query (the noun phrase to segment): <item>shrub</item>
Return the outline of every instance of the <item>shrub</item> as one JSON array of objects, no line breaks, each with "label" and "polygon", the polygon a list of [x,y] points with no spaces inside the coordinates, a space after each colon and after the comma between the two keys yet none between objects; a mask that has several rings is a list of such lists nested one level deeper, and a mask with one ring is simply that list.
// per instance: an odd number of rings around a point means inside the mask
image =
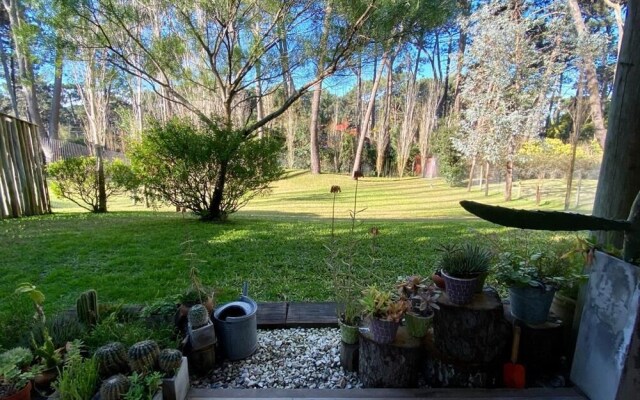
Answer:
[{"label": "shrub", "polygon": [[452,186],[460,186],[467,177],[468,171],[466,162],[462,156],[455,148],[452,142],[452,138],[455,133],[454,128],[449,128],[442,126],[434,133],[433,146],[433,151],[437,156],[439,173],[444,178],[446,182]]},{"label": "shrub", "polygon": [[[99,195],[98,176],[95,157],[75,157],[53,162],[47,168],[48,175],[54,179],[51,185],[53,192],[57,197],[67,199],[87,210],[93,212],[99,212]],[[139,182],[129,166],[118,160],[110,161],[104,160],[105,190],[107,198],[114,194],[120,194],[137,187]]]},{"label": "shrub", "polygon": [[174,119],[163,125],[155,123],[144,133],[141,141],[132,145],[131,158],[134,169],[142,178],[147,187],[175,206],[189,209],[204,220],[221,220],[239,209],[255,196],[268,192],[270,182],[276,180],[284,173],[277,160],[283,144],[279,138],[268,136],[262,139],[252,139],[240,131],[230,131],[213,124],[205,126],[196,126],[186,120]]}]

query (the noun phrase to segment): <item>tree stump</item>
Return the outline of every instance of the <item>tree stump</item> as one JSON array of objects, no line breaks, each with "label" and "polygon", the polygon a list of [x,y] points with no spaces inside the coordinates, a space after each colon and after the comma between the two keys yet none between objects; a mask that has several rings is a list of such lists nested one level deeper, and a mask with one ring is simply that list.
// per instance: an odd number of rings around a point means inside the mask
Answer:
[{"label": "tree stump", "polygon": [[420,364],[424,353],[419,340],[410,336],[404,327],[400,327],[394,342],[390,344],[381,344],[374,341],[372,336],[369,332],[360,334],[359,376],[365,388],[406,388],[417,387]]},{"label": "tree stump", "polygon": [[510,324],[505,320],[503,306],[497,293],[487,290],[475,295],[471,303],[463,306],[452,304],[445,292],[438,300],[439,310],[436,310],[434,318],[434,342],[435,346],[443,356],[456,362],[475,364],[490,364],[500,360],[505,360],[510,347],[511,331]]},{"label": "tree stump", "polygon": [[562,358],[567,353],[563,343],[563,327],[561,322],[553,321],[549,321],[543,324],[533,325],[521,324],[521,334],[519,360],[526,368],[528,378],[545,377],[556,374],[561,371]]},{"label": "tree stump", "polygon": [[193,370],[196,374],[202,375],[207,373],[215,367],[216,361],[216,344],[213,344],[198,350],[191,350],[188,355],[189,368]]},{"label": "tree stump", "polygon": [[345,371],[354,372],[358,372],[359,354],[359,343],[352,344],[348,344],[342,341],[341,340],[340,359],[341,365]]}]

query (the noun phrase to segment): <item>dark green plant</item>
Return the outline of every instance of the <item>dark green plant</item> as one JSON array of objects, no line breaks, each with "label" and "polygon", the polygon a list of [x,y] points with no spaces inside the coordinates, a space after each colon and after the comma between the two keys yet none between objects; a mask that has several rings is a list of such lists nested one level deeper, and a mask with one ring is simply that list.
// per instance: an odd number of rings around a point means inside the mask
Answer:
[{"label": "dark green plant", "polygon": [[164,347],[174,347],[175,345],[173,326],[170,325],[153,327],[147,324],[144,320],[138,319],[130,321],[119,321],[116,313],[112,313],[103,318],[96,326],[84,339],[90,350],[94,351],[98,348],[106,343],[115,342],[121,342],[127,347],[144,340],[151,339],[155,340]]},{"label": "dark green plant", "polygon": [[82,323],[91,328],[95,326],[99,320],[99,313],[97,293],[95,290],[92,289],[85,292],[80,295],[76,302],[76,307],[78,318]]},{"label": "dark green plant", "polygon": [[140,314],[141,317],[145,318],[155,316],[169,317],[173,318],[176,311],[177,304],[181,302],[181,296],[174,295],[169,297],[157,300],[143,308]]},{"label": "dark green plant", "polygon": [[128,368],[128,359],[127,350],[123,344],[119,342],[112,342],[103,346],[102,346],[95,351],[94,356],[97,360],[98,370],[101,376],[108,376],[117,374],[127,372]]},{"label": "dark green plant", "polygon": [[130,382],[129,378],[121,374],[117,374],[112,376],[105,380],[103,382],[100,388],[100,400],[119,400],[124,398],[130,388]]},{"label": "dark green plant", "polygon": [[[223,220],[243,206],[254,197],[268,192],[270,183],[278,179],[284,173],[277,159],[283,148],[283,141],[273,135],[260,139],[249,139],[241,131],[230,131],[214,123],[204,126],[197,126],[190,120],[174,119],[164,124],[158,122],[152,123],[150,128],[144,132],[140,142],[132,144],[130,155],[134,169],[142,178],[145,185],[173,205],[185,208],[193,212],[203,220]],[[221,193],[217,191],[221,182],[225,188]]]},{"label": "dark green plant", "polygon": [[51,337],[46,329],[43,330],[43,340],[38,343],[32,335],[32,348],[39,361],[45,369],[55,368],[62,364],[62,348],[56,348]]},{"label": "dark green plant", "polygon": [[128,391],[124,397],[125,400],[152,400],[156,392],[160,389],[162,382],[163,375],[158,372],[154,372],[147,374],[141,374],[134,372],[129,378],[130,382],[130,386]]},{"label": "dark green plant", "polygon": [[64,347],[66,343],[78,338],[82,338],[86,333],[86,327],[78,321],[78,320],[75,316],[65,313],[61,313],[47,319],[45,324],[37,323],[32,330],[32,336],[37,343],[43,343],[45,340],[45,331],[50,337],[55,348],[59,348]]},{"label": "dark green plant", "polygon": [[[58,197],[68,199],[80,207],[92,212],[99,212],[99,205],[98,176],[95,157],[75,157],[53,162],[47,166],[47,174],[53,179],[50,185],[53,192]],[[133,173],[130,167],[119,160],[103,160],[107,199],[115,194],[120,194],[133,189],[139,185],[139,180]]]},{"label": "dark green plant", "polygon": [[4,396],[10,396],[20,390],[42,370],[37,366],[31,368],[27,368],[31,363],[33,359],[33,355],[29,349],[21,347],[17,347],[0,354],[0,387],[3,391]]},{"label": "dark green plant", "polygon": [[150,340],[146,340],[134,344],[129,349],[128,353],[129,365],[133,371],[141,373],[147,373],[153,370],[156,365],[160,350],[158,344],[154,341]]},{"label": "dark green plant", "polygon": [[52,385],[58,394],[60,400],[84,400],[91,399],[95,393],[98,386],[99,380],[97,361],[93,358],[82,358],[81,353],[82,342],[75,340],[71,347],[67,352],[63,369],[57,380]]},{"label": "dark green plant", "polygon": [[447,124],[439,124],[440,127],[434,132],[432,146],[433,151],[438,157],[438,169],[439,173],[450,186],[461,186],[464,181],[468,176],[468,169],[467,164],[463,157],[454,147],[452,142],[452,138],[456,133],[455,127],[448,127]]},{"label": "dark green plant", "polygon": [[441,244],[438,249],[441,254],[436,263],[436,268],[441,269],[449,275],[460,278],[468,278],[473,277],[488,271],[492,259],[492,255],[490,251],[478,245],[469,243],[461,244]]}]

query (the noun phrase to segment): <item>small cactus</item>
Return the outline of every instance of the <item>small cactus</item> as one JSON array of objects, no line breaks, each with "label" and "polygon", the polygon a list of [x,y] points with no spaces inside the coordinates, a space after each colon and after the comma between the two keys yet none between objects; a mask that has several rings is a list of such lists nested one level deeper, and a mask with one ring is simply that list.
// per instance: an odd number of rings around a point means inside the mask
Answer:
[{"label": "small cactus", "polygon": [[210,320],[209,313],[205,306],[199,304],[195,304],[189,311],[188,316],[188,320],[193,330],[201,327],[207,325]]},{"label": "small cactus", "polygon": [[101,400],[118,400],[123,399],[128,391],[130,386],[130,382],[128,378],[121,374],[117,374],[106,379],[102,384],[100,388],[100,396]]},{"label": "small cactus", "polygon": [[149,372],[153,370],[156,364],[160,350],[158,345],[155,341],[149,340],[144,340],[146,341],[139,342],[133,345],[128,351],[129,365],[133,371],[140,373]]},{"label": "small cactus", "polygon": [[83,323],[89,327],[94,327],[97,323],[99,318],[98,305],[97,292],[92,289],[81,294],[76,303],[78,319]]},{"label": "small cactus", "polygon": [[160,352],[158,359],[159,369],[166,374],[173,375],[178,368],[180,367],[182,359],[182,354],[179,350],[173,349],[165,349]]},{"label": "small cactus", "polygon": [[123,344],[118,342],[113,342],[97,349],[95,355],[98,365],[98,369],[101,376],[109,376],[128,371],[128,360],[127,351]]}]

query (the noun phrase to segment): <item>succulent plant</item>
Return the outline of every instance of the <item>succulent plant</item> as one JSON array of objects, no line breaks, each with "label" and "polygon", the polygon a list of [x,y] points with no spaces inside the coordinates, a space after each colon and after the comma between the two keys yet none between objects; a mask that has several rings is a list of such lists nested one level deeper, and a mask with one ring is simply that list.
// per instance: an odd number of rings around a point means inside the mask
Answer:
[{"label": "succulent plant", "polygon": [[99,372],[101,376],[108,376],[128,371],[128,358],[126,349],[122,343],[117,342],[113,342],[97,349],[94,355],[98,363]]},{"label": "succulent plant", "polygon": [[130,386],[130,382],[128,378],[122,374],[118,374],[110,377],[103,382],[100,388],[100,396],[101,400],[116,400],[123,399],[128,391]]},{"label": "succulent plant", "polygon": [[99,318],[97,292],[92,289],[81,294],[77,300],[76,307],[78,318],[81,322],[90,327],[96,326]]},{"label": "succulent plant", "polygon": [[129,365],[133,371],[141,373],[149,372],[153,370],[156,364],[160,350],[158,344],[154,341],[150,340],[146,340],[132,345],[128,352]]},{"label": "succulent plant", "polygon": [[163,372],[167,374],[174,374],[176,370],[180,367],[182,359],[182,354],[179,350],[173,349],[165,349],[160,352],[158,359],[159,368]]},{"label": "succulent plant", "polygon": [[460,245],[456,244],[441,244],[438,250],[442,253],[436,264],[436,269],[441,269],[448,274],[460,278],[466,278],[476,276],[479,274],[487,272],[491,263],[492,255],[490,251],[479,245],[468,243]]},{"label": "succulent plant", "polygon": [[209,313],[206,307],[200,304],[196,304],[189,310],[188,315],[188,321],[193,329],[196,329],[206,325],[210,321]]}]

